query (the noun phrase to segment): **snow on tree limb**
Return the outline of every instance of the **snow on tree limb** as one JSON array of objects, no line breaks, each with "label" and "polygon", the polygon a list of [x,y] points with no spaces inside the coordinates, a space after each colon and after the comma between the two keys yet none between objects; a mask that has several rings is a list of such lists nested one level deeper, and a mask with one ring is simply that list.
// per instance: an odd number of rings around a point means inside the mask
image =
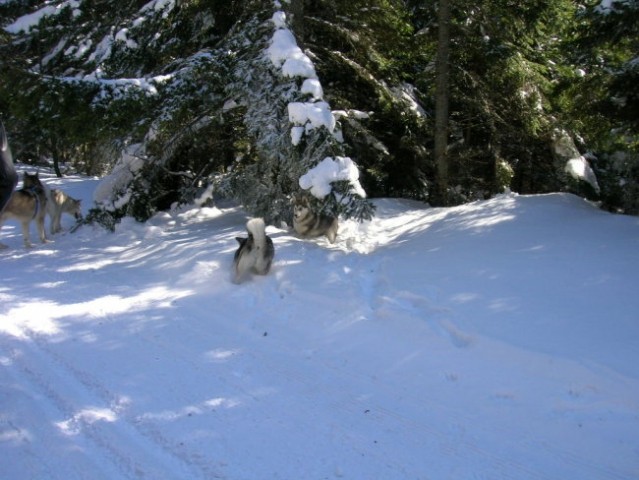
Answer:
[{"label": "snow on tree limb", "polygon": [[[276,28],[266,53],[273,64],[286,77],[300,77],[305,79],[300,93],[313,97],[309,102],[289,102],[288,107],[289,120],[291,124],[291,141],[294,146],[300,145],[304,134],[316,129],[325,128],[332,136],[335,132],[336,120],[328,103],[323,100],[323,90],[311,60],[297,44],[295,37],[287,27],[286,14],[280,10],[280,2],[275,2],[276,11],[271,19]],[[312,195],[321,200],[330,195],[333,191],[331,184],[338,181],[348,181],[351,186],[350,191],[362,198],[367,197],[359,181],[359,172],[354,161],[348,157],[337,156],[333,157],[326,157],[300,177],[299,186],[304,190],[309,190]]]},{"label": "snow on tree limb", "polygon": [[363,198],[367,195],[359,183],[359,171],[353,161],[348,157],[335,156],[335,158],[327,157],[317,165],[300,178],[299,183],[303,190],[310,190],[311,194],[317,198],[323,198],[330,194],[332,190],[331,183],[338,181],[348,181],[352,186],[353,192]]}]

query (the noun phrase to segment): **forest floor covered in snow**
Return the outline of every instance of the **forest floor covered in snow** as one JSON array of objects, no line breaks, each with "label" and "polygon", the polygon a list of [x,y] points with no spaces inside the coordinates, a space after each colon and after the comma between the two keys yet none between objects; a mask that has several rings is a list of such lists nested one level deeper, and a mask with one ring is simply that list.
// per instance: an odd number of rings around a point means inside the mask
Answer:
[{"label": "forest floor covered in snow", "polygon": [[[566,194],[524,196],[508,194],[454,208],[430,208],[421,203],[394,199],[376,199],[377,215],[370,223],[342,222],[337,243],[301,240],[285,228],[267,227],[277,250],[271,274],[236,285],[231,282],[231,260],[248,216],[238,207],[221,204],[213,208],[186,208],[157,215],[143,225],[126,218],[113,233],[87,225],[70,234],[73,218],[63,217],[66,232],[31,250],[23,249],[19,225],[10,221],[1,229],[0,240],[10,247],[0,253],[0,477],[14,480],[215,479],[245,480],[282,479],[478,479],[629,480],[639,478],[639,218],[604,213],[582,199]],[[40,173],[46,183],[82,200],[87,211],[99,180],[73,176],[60,179]]]}]

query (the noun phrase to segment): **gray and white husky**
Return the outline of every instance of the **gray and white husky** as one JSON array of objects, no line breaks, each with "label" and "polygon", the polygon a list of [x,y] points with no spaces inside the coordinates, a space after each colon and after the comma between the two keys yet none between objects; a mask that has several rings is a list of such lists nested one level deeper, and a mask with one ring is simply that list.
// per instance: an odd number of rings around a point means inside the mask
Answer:
[{"label": "gray and white husky", "polygon": [[253,273],[261,275],[265,275],[269,272],[274,256],[274,247],[272,239],[265,232],[265,224],[263,218],[253,218],[247,222],[246,227],[248,234],[248,238],[236,237],[239,246],[234,255],[233,270],[233,283],[241,283],[249,273]]},{"label": "gray and white husky", "polygon": [[75,199],[65,193],[61,190],[48,188],[45,184],[45,189],[47,197],[47,213],[50,218],[50,231],[51,235],[58,233],[62,230],[61,223],[61,217],[63,213],[71,215],[78,221],[82,220],[81,207],[81,200]]},{"label": "gray and white husky", "polygon": [[326,236],[330,243],[334,243],[336,239],[338,230],[338,221],[337,217],[321,214],[316,214],[312,209],[310,203],[306,197],[295,197],[293,201],[293,226],[296,233],[303,238],[313,238],[322,236]]},{"label": "gray and white husky", "polygon": [[[25,247],[29,248],[33,246],[30,240],[29,229],[29,225],[32,220],[35,221],[41,242],[46,243],[47,241],[45,233],[44,221],[46,212],[47,199],[44,187],[39,178],[38,174],[31,174],[24,172],[23,188],[13,192],[11,197],[0,215],[0,229],[6,219],[16,219],[21,223]],[[6,248],[6,245],[0,244],[0,248]]]}]

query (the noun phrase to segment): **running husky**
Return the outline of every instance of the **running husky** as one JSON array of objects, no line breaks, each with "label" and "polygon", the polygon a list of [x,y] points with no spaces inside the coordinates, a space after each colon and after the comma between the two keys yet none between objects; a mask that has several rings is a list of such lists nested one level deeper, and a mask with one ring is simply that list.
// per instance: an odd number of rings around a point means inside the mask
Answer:
[{"label": "running husky", "polygon": [[262,218],[253,218],[248,221],[246,225],[248,233],[248,238],[235,237],[239,244],[238,248],[234,255],[234,272],[233,283],[241,283],[249,272],[261,275],[265,275],[269,272],[274,256],[274,247],[272,239],[265,234],[265,225]]},{"label": "running husky", "polygon": [[62,230],[61,223],[61,217],[63,213],[66,213],[73,216],[78,221],[82,220],[81,207],[81,200],[74,199],[62,191],[57,189],[50,189],[45,186],[45,189],[47,197],[47,206],[46,210],[51,220],[50,227],[50,231],[51,235],[58,233]]},{"label": "running husky", "polygon": [[294,229],[299,236],[303,238],[311,238],[323,236],[327,237],[330,243],[334,243],[337,237],[338,225],[338,218],[322,214],[315,214],[311,208],[310,203],[307,197],[302,197],[295,197],[293,201],[293,225]]},{"label": "running husky", "polygon": [[[46,244],[47,240],[45,234],[44,222],[46,211],[47,200],[44,188],[39,178],[38,174],[31,174],[24,172],[23,187],[15,191],[9,200],[4,210],[0,215],[0,228],[6,219],[16,219],[21,223],[25,247],[29,248],[33,246],[30,240],[29,229],[29,225],[32,220],[35,221],[41,242]],[[0,248],[6,248],[6,245],[0,244]]]}]

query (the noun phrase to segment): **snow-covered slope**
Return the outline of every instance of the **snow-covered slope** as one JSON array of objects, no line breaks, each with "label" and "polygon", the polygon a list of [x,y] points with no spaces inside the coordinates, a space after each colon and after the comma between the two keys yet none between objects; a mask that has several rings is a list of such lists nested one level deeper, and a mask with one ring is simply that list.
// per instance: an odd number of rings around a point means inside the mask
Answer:
[{"label": "snow-covered slope", "polygon": [[[454,208],[432,209],[408,200],[377,200],[378,215],[371,223],[343,223],[337,243],[302,241],[283,228],[267,227],[277,253],[271,274],[238,285],[230,283],[230,263],[247,216],[237,207],[193,208],[158,215],[145,225],[126,220],[112,233],[86,226],[30,251],[24,251],[18,225],[10,222],[1,229],[0,239],[12,248],[0,252],[0,469],[3,478],[22,479],[407,479],[633,479],[639,477],[639,219],[607,214],[571,195],[507,196]],[[97,180],[71,177],[46,181],[90,205]],[[62,225],[69,229],[73,219],[65,217]]]}]

